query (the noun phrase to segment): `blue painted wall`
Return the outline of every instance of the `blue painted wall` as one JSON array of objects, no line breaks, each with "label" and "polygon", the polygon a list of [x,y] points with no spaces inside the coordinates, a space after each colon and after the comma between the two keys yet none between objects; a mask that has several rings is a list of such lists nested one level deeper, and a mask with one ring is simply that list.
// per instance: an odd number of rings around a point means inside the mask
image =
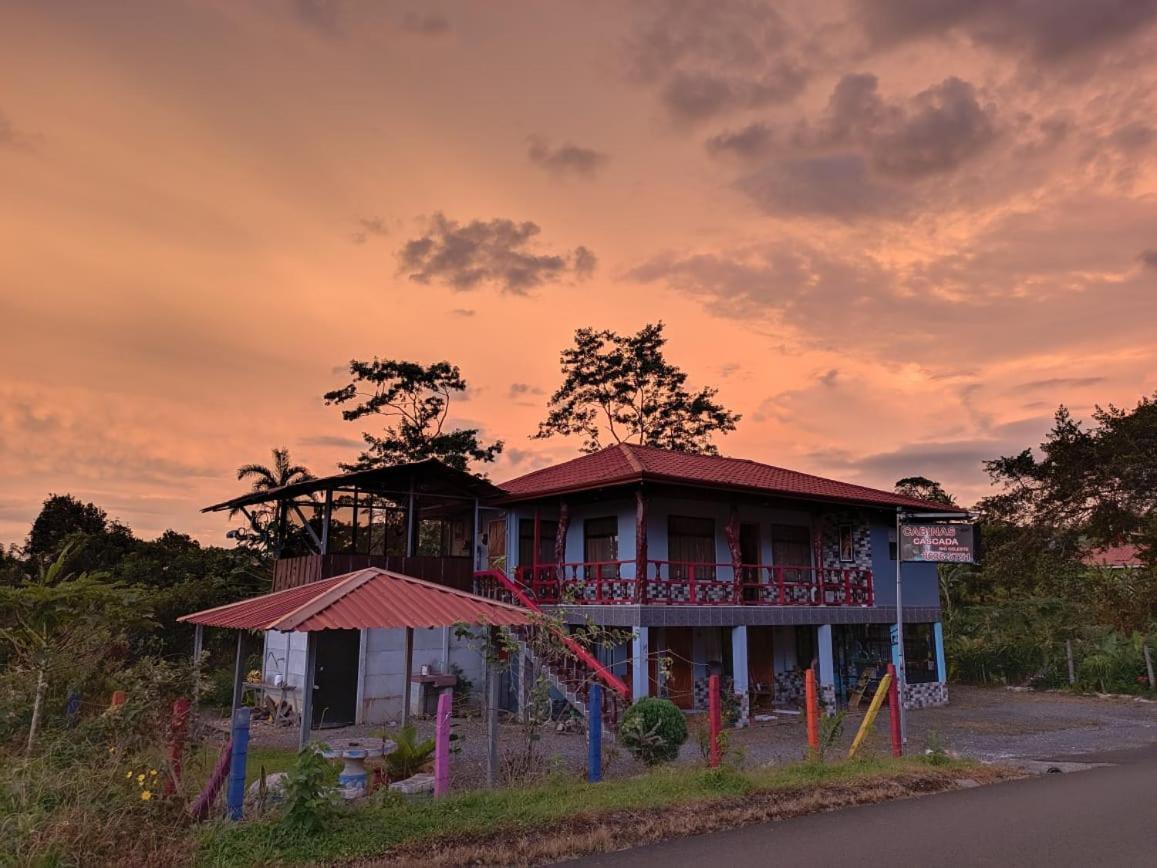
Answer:
[{"label": "blue painted wall", "polygon": [[[716,563],[724,565],[730,564],[730,555],[723,529],[730,515],[730,501],[679,500],[672,498],[651,498],[648,503],[648,557],[657,560],[667,560],[667,520],[669,515],[713,518],[716,530]],[[583,561],[583,523],[587,518],[618,517],[620,560],[631,562],[635,559],[635,501],[627,498],[571,506],[566,551],[567,562]],[[895,561],[889,557],[890,534],[894,534],[894,519],[889,512],[869,513],[872,565],[876,605],[895,606]],[[811,525],[811,517],[807,511],[742,505],[739,509],[740,522],[759,524],[762,562],[772,564],[770,529],[771,524]],[[937,571],[934,564],[907,563],[903,567],[905,606],[939,607]],[[511,571],[517,563],[519,519],[533,520],[534,508],[522,506],[511,510],[508,526],[508,558]],[[541,513],[543,520],[556,520],[557,502],[542,505]],[[624,577],[634,577],[634,563],[626,563],[621,570]],[[729,567],[723,565],[719,572],[720,578],[728,578]]]},{"label": "blue painted wall", "polygon": [[[895,526],[893,517],[888,524],[882,519],[873,519],[871,528],[872,562],[873,578],[876,606],[894,606],[896,602],[895,586],[896,562],[889,556],[890,542],[894,542]],[[902,569],[904,606],[939,607],[939,590],[936,564],[904,563]]]}]

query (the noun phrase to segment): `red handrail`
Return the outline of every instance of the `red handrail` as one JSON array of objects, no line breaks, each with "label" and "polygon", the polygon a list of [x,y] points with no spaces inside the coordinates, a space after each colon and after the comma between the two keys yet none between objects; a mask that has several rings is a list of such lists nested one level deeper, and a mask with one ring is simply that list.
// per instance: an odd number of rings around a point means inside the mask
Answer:
[{"label": "red handrail", "polygon": [[[602,664],[579,643],[553,624],[549,624],[548,628],[557,635],[570,652],[585,664],[606,684],[624,699],[629,701],[631,697],[631,690],[624,682]],[[519,585],[512,581],[500,568],[477,572],[475,577],[487,577],[496,581],[517,600],[523,607],[541,614],[543,611],[539,605],[527,595]]]}]

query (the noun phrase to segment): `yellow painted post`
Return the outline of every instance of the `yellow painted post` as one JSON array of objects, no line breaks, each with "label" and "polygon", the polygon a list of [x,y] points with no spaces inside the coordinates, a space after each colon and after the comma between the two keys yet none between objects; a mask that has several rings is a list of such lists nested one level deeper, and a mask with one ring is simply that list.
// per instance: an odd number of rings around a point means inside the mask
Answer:
[{"label": "yellow painted post", "polygon": [[887,695],[892,678],[891,674],[886,674],[882,679],[852,744],[848,754],[849,758],[853,758],[870,730],[879,711]]}]

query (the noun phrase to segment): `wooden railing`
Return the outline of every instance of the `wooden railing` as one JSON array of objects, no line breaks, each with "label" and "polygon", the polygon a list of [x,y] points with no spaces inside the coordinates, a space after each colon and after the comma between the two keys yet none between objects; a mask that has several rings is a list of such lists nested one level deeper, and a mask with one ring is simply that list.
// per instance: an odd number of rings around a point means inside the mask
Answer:
[{"label": "wooden railing", "polygon": [[580,562],[516,567],[514,580],[541,606],[565,603],[602,605],[629,604],[665,605],[842,606],[874,606],[873,578],[871,569],[775,565],[740,565],[738,570],[731,564],[647,560],[642,580],[637,577],[638,566],[635,561]]},{"label": "wooden railing", "polygon": [[388,556],[337,553],[324,555],[317,554],[277,560],[273,565],[273,591],[279,591],[370,567],[378,567],[466,591],[472,588],[472,563],[470,557]]}]

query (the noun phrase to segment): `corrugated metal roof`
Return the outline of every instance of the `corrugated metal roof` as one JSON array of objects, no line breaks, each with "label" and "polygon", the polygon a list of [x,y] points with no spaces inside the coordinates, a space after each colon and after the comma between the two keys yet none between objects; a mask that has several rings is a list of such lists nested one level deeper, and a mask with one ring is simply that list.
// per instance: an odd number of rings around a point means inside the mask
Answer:
[{"label": "corrugated metal roof", "polygon": [[379,568],[368,568],[344,575],[183,616],[178,621],[226,628],[295,631],[412,627],[425,628],[465,624],[481,624],[493,626],[516,626],[530,623],[534,613],[518,607]]},{"label": "corrugated metal roof", "polygon": [[954,508],[864,486],[838,481],[744,459],[686,453],[632,444],[617,444],[594,453],[536,471],[500,484],[511,501],[649,480],[754,491],[793,497],[810,498],[857,504],[951,512]]}]

